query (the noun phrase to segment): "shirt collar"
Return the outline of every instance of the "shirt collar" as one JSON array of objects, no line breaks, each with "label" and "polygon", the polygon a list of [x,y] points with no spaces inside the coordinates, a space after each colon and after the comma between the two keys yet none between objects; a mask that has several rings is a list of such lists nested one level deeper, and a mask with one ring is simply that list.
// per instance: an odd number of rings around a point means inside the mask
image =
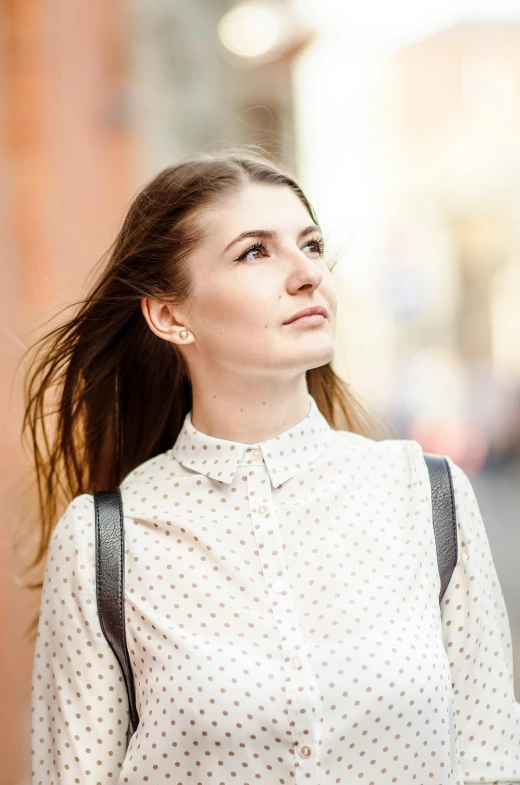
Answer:
[{"label": "shirt collar", "polygon": [[220,482],[232,483],[240,463],[258,463],[264,461],[273,486],[278,487],[314,462],[325,450],[332,440],[333,429],[319,409],[313,397],[308,393],[310,408],[308,414],[300,422],[273,438],[252,444],[237,442],[210,436],[196,429],[192,424],[190,411],[186,416],[178,437],[172,449],[173,456],[186,468],[197,472]]}]

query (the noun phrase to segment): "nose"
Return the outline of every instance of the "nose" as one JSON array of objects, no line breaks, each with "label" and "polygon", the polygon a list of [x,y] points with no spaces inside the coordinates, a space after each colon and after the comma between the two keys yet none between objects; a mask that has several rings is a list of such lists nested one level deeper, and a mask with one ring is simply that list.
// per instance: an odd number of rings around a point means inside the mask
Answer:
[{"label": "nose", "polygon": [[291,281],[299,288],[303,286],[311,286],[313,289],[318,287],[323,279],[323,272],[317,265],[316,260],[308,257],[304,252],[297,249],[292,255],[292,263],[290,277]]}]

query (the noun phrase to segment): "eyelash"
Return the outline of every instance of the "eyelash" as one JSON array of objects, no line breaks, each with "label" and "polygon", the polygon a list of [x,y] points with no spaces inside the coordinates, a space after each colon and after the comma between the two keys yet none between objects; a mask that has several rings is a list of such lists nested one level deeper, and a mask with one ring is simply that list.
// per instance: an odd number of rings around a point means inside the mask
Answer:
[{"label": "eyelash", "polygon": [[[266,252],[268,251],[263,243],[260,242],[255,244],[242,253],[235,261],[240,261],[244,259],[251,251],[256,250],[262,250]],[[322,256],[325,248],[325,241],[321,238],[310,239],[306,244],[307,245],[314,243],[314,244],[318,245],[319,251],[319,255]]]}]

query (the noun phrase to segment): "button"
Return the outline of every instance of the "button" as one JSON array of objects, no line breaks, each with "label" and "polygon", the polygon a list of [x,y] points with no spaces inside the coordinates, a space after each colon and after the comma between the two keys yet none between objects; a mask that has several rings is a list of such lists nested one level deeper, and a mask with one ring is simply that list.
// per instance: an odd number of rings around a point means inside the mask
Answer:
[{"label": "button", "polygon": [[304,745],[299,749],[299,753],[301,757],[308,758],[311,754],[311,750],[309,746],[305,745]]},{"label": "button", "polygon": [[253,450],[251,453],[252,457],[255,459],[261,459],[262,457],[262,453],[258,450]]},{"label": "button", "polygon": [[283,582],[279,581],[276,581],[273,585],[273,590],[277,593],[283,592],[284,586]]},{"label": "button", "polygon": [[258,513],[263,514],[265,514],[266,513],[268,508],[267,507],[262,505],[257,509]]},{"label": "button", "polygon": [[300,668],[301,666],[301,658],[297,656],[296,656],[292,658],[291,663],[293,668],[296,669]]}]

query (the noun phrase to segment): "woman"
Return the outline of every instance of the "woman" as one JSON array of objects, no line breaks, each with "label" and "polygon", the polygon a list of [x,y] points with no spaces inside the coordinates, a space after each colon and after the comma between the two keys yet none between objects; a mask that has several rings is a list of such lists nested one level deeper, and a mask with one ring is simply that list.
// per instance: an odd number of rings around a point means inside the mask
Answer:
[{"label": "woman", "polygon": [[[459,558],[441,608],[429,480],[420,444],[413,440],[371,438],[367,415],[332,369],[337,302],[319,225],[311,205],[291,176],[258,155],[230,153],[187,160],[160,173],[134,200],[99,279],[74,319],[46,339],[29,382],[26,426],[34,440],[44,522],[41,556],[47,555],[33,673],[33,783],[154,783],[331,783],[520,783],[520,706],[514,698],[511,637],[506,608],[474,492],[463,470],[451,462],[458,522]],[[119,665],[102,633],[96,609],[93,492],[121,485],[125,517],[125,596],[126,638],[135,682],[140,723],[127,748],[128,705]],[[45,399],[58,389],[56,431],[44,429]],[[53,529],[59,491],[69,505]],[[308,307],[318,312],[294,321]]]}]

